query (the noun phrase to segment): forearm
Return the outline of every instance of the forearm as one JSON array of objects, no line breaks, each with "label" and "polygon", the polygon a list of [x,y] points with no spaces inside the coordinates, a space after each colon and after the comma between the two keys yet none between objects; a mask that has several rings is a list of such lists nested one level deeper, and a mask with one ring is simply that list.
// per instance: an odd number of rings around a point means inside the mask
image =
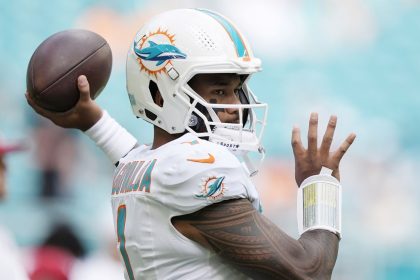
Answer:
[{"label": "forearm", "polygon": [[308,268],[309,268],[306,272],[310,277],[312,279],[330,279],[333,269],[335,265],[338,253],[339,243],[339,239],[337,235],[329,231],[323,230],[314,230],[305,232],[298,240],[302,246],[305,252],[309,257],[312,261]]},{"label": "forearm", "polygon": [[335,234],[325,230],[316,230],[304,232],[298,240],[291,237],[266,218],[260,215],[255,214],[256,228],[256,235],[263,236],[268,241],[266,245],[271,254],[271,260],[267,262],[265,259],[262,263],[261,270],[250,271],[249,275],[257,279],[330,279],[337,258],[339,239]]}]

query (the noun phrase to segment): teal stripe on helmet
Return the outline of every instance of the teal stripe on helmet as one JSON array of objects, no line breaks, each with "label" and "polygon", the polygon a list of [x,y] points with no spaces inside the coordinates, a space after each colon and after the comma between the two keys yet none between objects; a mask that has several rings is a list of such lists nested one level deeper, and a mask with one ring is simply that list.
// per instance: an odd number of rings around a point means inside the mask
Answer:
[{"label": "teal stripe on helmet", "polygon": [[238,57],[243,57],[248,56],[246,48],[244,43],[240,35],[237,30],[233,27],[229,21],[223,17],[211,11],[202,9],[196,9],[198,10],[205,13],[210,16],[212,17],[220,23],[225,29],[229,34],[231,38],[235,45],[236,50]]}]

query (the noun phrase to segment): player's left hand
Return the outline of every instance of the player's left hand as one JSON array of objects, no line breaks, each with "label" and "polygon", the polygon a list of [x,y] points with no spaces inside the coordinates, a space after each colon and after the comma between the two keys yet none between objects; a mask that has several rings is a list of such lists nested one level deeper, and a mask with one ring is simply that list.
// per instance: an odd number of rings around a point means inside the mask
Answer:
[{"label": "player's left hand", "polygon": [[294,127],[292,133],[292,146],[295,159],[295,179],[298,185],[299,186],[308,177],[319,174],[323,165],[333,171],[331,175],[340,180],[339,165],[342,158],[355,139],[356,135],[353,133],[349,134],[345,140],[336,151],[330,152],[331,143],[332,143],[337,121],[337,117],[333,115],[330,118],[320,147],[318,148],[317,140],[318,120],[318,113],[311,113],[308,132],[308,149],[304,148],[301,141],[300,130],[298,127]]}]

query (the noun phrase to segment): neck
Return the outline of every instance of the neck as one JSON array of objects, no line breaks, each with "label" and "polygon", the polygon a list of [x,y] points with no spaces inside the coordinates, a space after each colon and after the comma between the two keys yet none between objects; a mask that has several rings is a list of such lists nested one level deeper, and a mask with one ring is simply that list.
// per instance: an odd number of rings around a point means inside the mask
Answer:
[{"label": "neck", "polygon": [[170,134],[164,130],[156,126],[154,126],[154,137],[152,147],[152,149],[154,149],[158,148],[163,145],[178,138],[183,135],[182,133],[178,134]]}]

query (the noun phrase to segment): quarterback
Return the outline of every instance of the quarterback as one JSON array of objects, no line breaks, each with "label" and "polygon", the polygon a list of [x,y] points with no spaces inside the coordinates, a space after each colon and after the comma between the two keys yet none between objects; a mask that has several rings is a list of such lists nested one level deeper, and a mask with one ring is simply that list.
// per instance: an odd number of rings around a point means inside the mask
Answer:
[{"label": "quarterback", "polygon": [[329,279],[335,264],[341,232],[341,186],[339,182],[339,163],[355,138],[355,134],[351,133],[335,152],[330,150],[337,118],[331,117],[319,148],[317,142],[318,118],[316,112],[310,115],[307,149],[302,145],[299,127],[292,130],[292,145],[295,158],[295,178],[299,187],[298,204],[298,221],[300,238],[296,241],[262,215],[258,192],[249,178],[258,172],[258,161],[251,153],[264,157],[261,139],[266,121],[267,104],[259,102],[247,84],[252,74],[261,70],[261,61],[255,57],[247,41],[233,23],[218,13],[197,9],[178,9],[157,15],[139,30],[130,46],[127,58],[127,91],[134,115],[154,125],[154,139],[151,145],[141,144],[95,103],[90,99],[88,82],[85,76],[79,76],[80,101],[72,110],[64,113],[49,112],[39,107],[27,96],[29,104],[39,113],[60,126],[81,129],[105,152],[116,166],[111,193],[116,235],[127,279]]}]

